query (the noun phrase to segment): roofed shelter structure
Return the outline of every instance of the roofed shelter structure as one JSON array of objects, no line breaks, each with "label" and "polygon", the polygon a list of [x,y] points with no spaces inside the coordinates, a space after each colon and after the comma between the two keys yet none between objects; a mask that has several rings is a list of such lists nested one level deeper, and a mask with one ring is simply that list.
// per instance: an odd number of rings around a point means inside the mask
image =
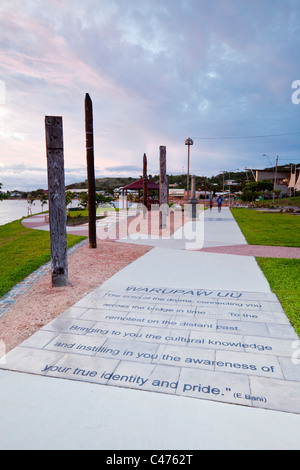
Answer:
[{"label": "roofed shelter structure", "polygon": [[147,179],[141,178],[141,179],[134,182],[122,188],[121,189],[122,197],[127,197],[128,192],[134,191],[138,191],[139,201],[140,203],[144,203],[143,202],[144,183],[146,183],[147,192],[146,205],[147,209],[150,210],[152,204],[159,204],[159,184],[156,183]]},{"label": "roofed shelter structure", "polygon": [[159,197],[160,185],[148,180],[147,171],[147,158],[145,153],[143,159],[143,176],[141,179],[134,182],[122,188],[121,187],[122,194],[122,198],[126,197],[127,202],[127,197],[128,191],[138,191],[138,202],[144,204],[142,205],[151,211],[151,205],[159,203]]}]

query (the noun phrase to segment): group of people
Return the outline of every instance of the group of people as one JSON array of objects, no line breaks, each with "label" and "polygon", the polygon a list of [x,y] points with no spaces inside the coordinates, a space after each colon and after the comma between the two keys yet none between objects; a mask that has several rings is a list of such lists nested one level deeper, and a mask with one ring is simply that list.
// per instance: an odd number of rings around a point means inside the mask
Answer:
[{"label": "group of people", "polygon": [[[218,211],[221,212],[223,202],[223,198],[220,194],[217,199]],[[209,198],[210,210],[212,210],[213,205],[214,201],[212,196],[210,193]]]}]

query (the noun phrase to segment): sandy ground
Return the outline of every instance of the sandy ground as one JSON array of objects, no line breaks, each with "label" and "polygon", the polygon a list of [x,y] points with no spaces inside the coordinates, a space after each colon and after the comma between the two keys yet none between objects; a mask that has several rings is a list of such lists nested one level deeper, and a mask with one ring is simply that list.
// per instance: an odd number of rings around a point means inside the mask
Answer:
[{"label": "sandy ground", "polygon": [[[142,212],[137,216],[116,224],[114,228],[107,231],[105,228],[97,227],[97,249],[90,249],[88,244],[80,248],[69,257],[69,283],[67,287],[57,288],[52,288],[51,275],[50,271],[39,280],[23,295],[17,301],[3,316],[0,320],[0,341],[4,341],[6,352],[10,351],[28,338],[42,327],[57,317],[83,297],[107,280],[119,271],[152,249],[151,247],[117,242],[115,240],[138,233],[159,236],[170,236],[184,224],[185,220],[181,211],[171,212],[167,218],[167,227],[161,231],[159,227],[159,211],[150,211],[145,218]],[[42,222],[35,223],[35,218],[24,219],[24,225],[34,228]],[[87,235],[87,227],[83,227],[83,235]],[[79,234],[76,230],[74,233]]]},{"label": "sandy ground", "polygon": [[[152,249],[146,246],[116,242],[114,240],[140,233],[163,237],[168,237],[181,227],[187,220],[181,211],[171,212],[167,219],[167,225],[165,229],[160,229],[159,220],[159,213],[150,211],[145,218],[142,212],[137,216],[116,224],[114,228],[107,231],[99,226],[97,230],[98,246],[96,250],[89,249],[88,244],[80,248],[69,257],[69,283],[67,287],[59,288],[52,288],[50,271],[39,280],[23,295],[15,303],[0,320],[0,341],[3,341],[7,352],[19,345],[42,327],[57,317],[83,297],[107,280],[119,271]],[[280,247],[252,247],[248,245],[240,245],[229,247],[209,248],[201,250],[250,256],[267,256],[285,257],[300,258],[300,248],[284,249]],[[32,219],[26,219],[29,223]]]},{"label": "sandy ground", "polygon": [[[185,223],[185,218],[181,211],[176,211],[167,218],[167,228],[162,230],[159,227],[159,212],[150,213],[144,218],[143,214],[117,224],[115,228],[106,232],[103,228],[103,233],[97,229],[98,241],[98,247],[94,250],[90,249],[88,244],[80,248],[69,257],[69,286],[61,288],[52,288],[50,271],[39,280],[23,295],[17,301],[0,319],[0,342],[3,341],[7,352],[19,345],[42,327],[57,317],[83,297],[107,280],[119,271],[152,249],[152,247],[111,241],[138,233],[166,237],[171,235]],[[200,251],[207,251],[250,256],[270,256],[290,258],[300,258],[300,248],[264,247],[257,247],[246,245],[239,246],[206,248]],[[31,218],[24,220],[30,222]]]},{"label": "sandy ground", "polygon": [[108,241],[99,240],[97,249],[90,249],[88,244],[80,248],[73,254],[69,256],[69,286],[58,288],[52,288],[50,271],[34,284],[5,314],[0,320],[0,339],[5,343],[6,353],[13,349],[45,325],[57,317],[87,294],[93,290],[129,264],[148,252],[152,248]]}]

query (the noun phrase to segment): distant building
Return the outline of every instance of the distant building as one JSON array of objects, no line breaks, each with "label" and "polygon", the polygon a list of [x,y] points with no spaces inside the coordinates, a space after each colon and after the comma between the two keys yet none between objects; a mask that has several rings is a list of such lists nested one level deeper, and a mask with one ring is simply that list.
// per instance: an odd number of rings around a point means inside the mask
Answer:
[{"label": "distant building", "polygon": [[298,175],[295,173],[291,175],[289,183],[289,186],[288,186],[290,190],[295,191],[300,191],[300,172]]},{"label": "distant building", "polygon": [[22,193],[21,193],[17,191],[13,191],[10,195],[10,198],[14,199],[15,198],[19,199],[20,198],[22,197]]},{"label": "distant building", "polygon": [[[295,170],[294,174],[289,168],[283,170],[279,169],[277,172],[275,189],[281,191],[282,196],[292,195],[295,191],[300,191],[300,171]],[[270,180],[274,185],[275,181],[275,170],[268,170],[254,169],[253,172],[255,172],[255,181]]]},{"label": "distant building", "polygon": [[[169,189],[169,201],[171,202],[175,202],[186,201],[187,199],[187,190],[178,188],[176,189],[172,188],[170,184]],[[210,193],[209,191],[196,191],[195,193],[196,199],[199,199],[201,195],[202,196],[208,198]],[[189,197],[191,198],[192,196],[192,192],[190,188],[189,193]]]},{"label": "distant building", "polygon": [[169,199],[170,203],[172,201],[176,202],[177,201],[183,201],[186,197],[186,191],[183,189],[175,189],[173,185],[172,185],[173,187],[172,188],[170,184],[169,189]]}]

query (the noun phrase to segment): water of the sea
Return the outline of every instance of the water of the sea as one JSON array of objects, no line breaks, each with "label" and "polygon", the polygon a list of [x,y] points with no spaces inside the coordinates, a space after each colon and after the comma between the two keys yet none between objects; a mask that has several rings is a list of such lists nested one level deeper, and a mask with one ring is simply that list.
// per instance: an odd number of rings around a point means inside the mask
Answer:
[{"label": "water of the sea", "polygon": [[[44,212],[48,210],[48,202],[42,208],[40,200],[35,201],[30,207],[27,200],[15,200],[6,200],[0,201],[0,226],[25,217],[39,213]],[[77,207],[79,202],[75,200],[67,207]],[[131,207],[136,207],[136,204],[130,204]],[[118,207],[118,202],[115,202],[115,207]]]},{"label": "water of the sea", "polygon": [[4,225],[15,220],[17,220],[32,214],[32,215],[40,212],[48,210],[48,203],[42,207],[40,201],[35,201],[31,206],[31,213],[29,210],[30,208],[27,200],[4,200],[0,202],[0,225]]}]

